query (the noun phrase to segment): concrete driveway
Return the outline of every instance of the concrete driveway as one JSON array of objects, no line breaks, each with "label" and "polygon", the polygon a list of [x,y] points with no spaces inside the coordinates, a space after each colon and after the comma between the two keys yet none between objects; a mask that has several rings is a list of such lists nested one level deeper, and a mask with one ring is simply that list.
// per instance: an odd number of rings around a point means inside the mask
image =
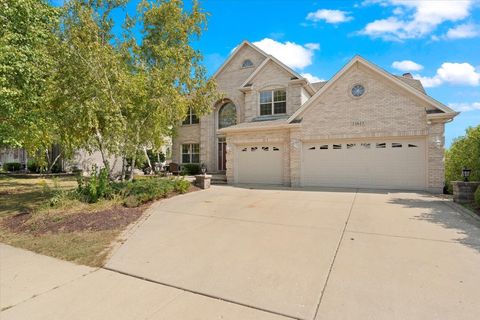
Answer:
[{"label": "concrete driveway", "polygon": [[477,319],[480,312],[478,297],[480,285],[480,224],[475,219],[457,212],[438,198],[426,194],[384,191],[332,189],[301,190],[281,189],[254,189],[216,186],[209,190],[185,195],[160,202],[153,207],[150,215],[115,253],[106,266],[107,269],[211,298],[217,298],[228,302],[277,315],[299,319]]},{"label": "concrete driveway", "polygon": [[238,320],[339,319],[478,319],[480,308],[478,301],[480,282],[480,222],[453,209],[443,200],[426,194],[337,189],[329,190],[253,189],[215,186],[209,190],[187,194],[159,202],[152,206],[146,219],[132,228],[126,242],[117,249],[105,267],[100,269],[87,268],[0,244],[0,319],[124,319],[199,320],[222,319]]}]

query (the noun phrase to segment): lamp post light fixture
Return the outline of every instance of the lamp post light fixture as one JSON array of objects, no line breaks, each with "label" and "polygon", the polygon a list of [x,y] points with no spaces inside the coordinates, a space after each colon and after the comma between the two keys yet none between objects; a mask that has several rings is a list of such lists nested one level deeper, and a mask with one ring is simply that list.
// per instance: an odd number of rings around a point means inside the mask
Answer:
[{"label": "lamp post light fixture", "polygon": [[203,175],[207,175],[206,174],[207,169],[204,163],[202,163],[201,167],[201,171]]},{"label": "lamp post light fixture", "polygon": [[463,167],[462,171],[462,175],[464,179],[464,182],[468,182],[469,181],[469,177],[471,173],[471,169],[466,168],[468,167]]}]

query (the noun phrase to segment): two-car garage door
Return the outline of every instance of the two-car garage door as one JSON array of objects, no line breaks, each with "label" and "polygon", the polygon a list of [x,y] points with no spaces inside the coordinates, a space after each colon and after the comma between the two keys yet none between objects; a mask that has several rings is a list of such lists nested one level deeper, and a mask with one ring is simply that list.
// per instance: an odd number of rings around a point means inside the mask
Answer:
[{"label": "two-car garage door", "polygon": [[426,160],[425,139],[396,139],[398,140],[329,141],[314,143],[304,143],[302,153],[302,186],[310,186],[355,187],[401,189],[425,189],[426,179]]}]

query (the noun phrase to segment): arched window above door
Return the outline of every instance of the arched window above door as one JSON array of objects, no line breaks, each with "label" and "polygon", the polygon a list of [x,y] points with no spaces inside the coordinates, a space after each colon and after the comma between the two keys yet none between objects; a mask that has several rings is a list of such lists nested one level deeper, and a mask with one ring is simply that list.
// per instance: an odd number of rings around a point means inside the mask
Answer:
[{"label": "arched window above door", "polygon": [[228,127],[236,124],[237,122],[237,118],[236,109],[235,105],[231,102],[228,102],[221,107],[218,112],[218,128],[220,129]]}]

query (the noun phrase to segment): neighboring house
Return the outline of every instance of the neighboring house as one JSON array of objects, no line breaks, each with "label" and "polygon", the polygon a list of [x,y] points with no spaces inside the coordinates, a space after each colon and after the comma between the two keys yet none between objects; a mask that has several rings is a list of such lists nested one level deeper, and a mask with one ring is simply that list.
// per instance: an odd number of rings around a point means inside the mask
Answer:
[{"label": "neighboring house", "polygon": [[172,161],[179,163],[204,163],[209,172],[225,172],[229,184],[245,183],[282,185],[298,187],[304,186],[353,187],[415,190],[442,191],[444,184],[444,125],[459,114],[426,94],[420,81],[413,79],[411,75],[395,76],[356,55],[331,79],[325,82],[311,83],[278,60],[245,40],[232,54],[214,75],[224,99],[213,106],[213,112],[200,118],[191,113],[178,130],[177,136],[173,140]]},{"label": "neighboring house", "polygon": [[22,167],[26,167],[26,166],[28,159],[27,153],[24,149],[20,148],[0,148],[0,168],[3,164],[8,163],[20,163]]}]

